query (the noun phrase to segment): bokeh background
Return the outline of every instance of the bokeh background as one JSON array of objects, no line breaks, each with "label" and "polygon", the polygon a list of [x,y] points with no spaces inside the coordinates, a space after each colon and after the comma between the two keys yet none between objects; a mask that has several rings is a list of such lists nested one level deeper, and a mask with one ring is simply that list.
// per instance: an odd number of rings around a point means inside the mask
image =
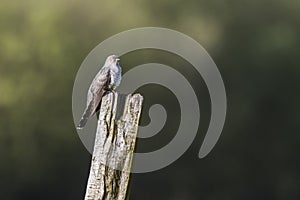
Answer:
[{"label": "bokeh background", "polygon": [[[81,143],[74,126],[71,107],[72,89],[77,70],[85,57],[97,44],[114,34],[133,28],[148,26],[156,26],[170,28],[184,33],[192,37],[204,46],[216,63],[223,77],[228,97],[228,110],[226,122],[222,135],[212,152],[203,159],[198,159],[197,155],[209,123],[210,109],[209,96],[204,82],[186,61],[170,53],[153,50],[137,51],[121,56],[124,73],[136,65],[151,62],[158,62],[172,66],[186,76],[197,93],[201,109],[201,120],[198,134],[193,144],[183,156],[171,165],[158,171],[144,174],[133,174],[130,199],[195,200],[202,199],[213,200],[252,199],[295,200],[300,199],[300,157],[299,107],[300,97],[299,90],[300,70],[298,62],[300,49],[300,2],[296,0],[214,0],[208,1],[200,0],[120,1],[39,0],[15,1],[1,0],[0,15],[0,199],[14,200],[57,199],[83,199],[90,165],[90,155]],[[149,123],[147,111],[151,104],[158,103],[164,104],[168,112],[168,122],[162,131],[152,138],[138,140],[137,151],[144,152],[157,149],[168,143],[176,133],[179,122],[178,103],[169,90],[157,85],[146,85],[139,89],[145,98],[141,124]]]}]

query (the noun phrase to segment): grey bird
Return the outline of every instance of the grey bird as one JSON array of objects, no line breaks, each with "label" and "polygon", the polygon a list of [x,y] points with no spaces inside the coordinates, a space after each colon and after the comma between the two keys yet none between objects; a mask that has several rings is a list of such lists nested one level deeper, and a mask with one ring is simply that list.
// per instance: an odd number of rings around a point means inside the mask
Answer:
[{"label": "grey bird", "polygon": [[87,102],[85,110],[81,118],[77,127],[77,129],[82,129],[86,124],[89,118],[95,114],[99,108],[101,103],[101,100],[104,94],[108,91],[115,91],[116,87],[118,87],[121,81],[121,76],[122,72],[121,67],[119,63],[120,60],[118,56],[114,55],[111,55],[107,57],[107,58],[104,65],[97,74],[93,80],[89,88],[87,96]]}]

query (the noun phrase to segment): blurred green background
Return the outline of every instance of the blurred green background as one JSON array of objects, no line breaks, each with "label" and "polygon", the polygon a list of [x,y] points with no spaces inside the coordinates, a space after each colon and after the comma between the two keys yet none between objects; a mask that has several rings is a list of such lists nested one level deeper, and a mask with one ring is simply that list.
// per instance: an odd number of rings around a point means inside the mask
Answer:
[{"label": "blurred green background", "polygon": [[[73,83],[79,66],[88,53],[100,42],[112,35],[133,28],[148,26],[156,26],[170,28],[187,34],[202,44],[215,61],[223,77],[228,97],[228,110],[226,122],[221,138],[211,153],[203,159],[198,159],[197,155],[209,122],[210,110],[209,96],[204,83],[185,61],[173,55],[163,52],[151,50],[132,52],[122,58],[121,63],[125,72],[136,65],[148,62],[160,62],[173,66],[187,76],[197,93],[200,102],[202,119],[198,135],[193,144],[181,158],[171,165],[161,170],[145,174],[136,174],[132,175],[131,199],[195,200],[202,199],[213,200],[250,199],[295,200],[300,199],[300,159],[299,104],[300,100],[299,87],[300,70],[298,62],[300,47],[300,2],[296,0],[214,0],[208,1],[200,0],[120,1],[39,0],[15,1],[1,0],[0,13],[0,180],[0,199],[14,200],[19,199],[83,199],[89,170],[90,156],[81,143],[75,129],[72,116],[71,101]],[[146,97],[141,124],[148,123],[147,110],[151,104],[162,101],[170,107],[177,105],[176,101],[166,101],[167,97],[174,98],[168,89],[153,85],[140,88],[140,92]],[[172,133],[176,131],[177,123],[169,122],[160,134],[152,139],[138,141],[138,151],[145,151],[159,148],[172,139]],[[176,113],[171,113],[169,119],[179,120]],[[169,112],[179,112],[175,108]]]}]

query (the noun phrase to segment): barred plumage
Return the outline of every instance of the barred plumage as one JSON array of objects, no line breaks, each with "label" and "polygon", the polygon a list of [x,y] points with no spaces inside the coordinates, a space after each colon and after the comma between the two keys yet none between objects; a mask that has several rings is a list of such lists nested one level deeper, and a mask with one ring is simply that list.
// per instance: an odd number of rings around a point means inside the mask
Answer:
[{"label": "barred plumage", "polygon": [[97,74],[93,80],[89,88],[87,96],[87,101],[86,108],[79,123],[77,127],[77,129],[82,129],[85,125],[90,117],[94,115],[96,113],[96,109],[100,106],[103,95],[108,91],[114,91],[119,85],[121,81],[121,75],[122,71],[119,62],[120,59],[116,56],[112,55],[107,58],[105,63],[104,65]]}]

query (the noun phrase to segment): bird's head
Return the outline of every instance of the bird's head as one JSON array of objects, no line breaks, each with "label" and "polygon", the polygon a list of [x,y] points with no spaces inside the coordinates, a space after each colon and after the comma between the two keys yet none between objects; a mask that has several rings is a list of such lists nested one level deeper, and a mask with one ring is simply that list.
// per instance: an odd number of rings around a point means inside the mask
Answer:
[{"label": "bird's head", "polygon": [[117,64],[119,61],[120,60],[118,56],[114,55],[109,55],[111,56],[108,56],[106,60],[106,64],[110,64],[109,65],[113,64]]}]

